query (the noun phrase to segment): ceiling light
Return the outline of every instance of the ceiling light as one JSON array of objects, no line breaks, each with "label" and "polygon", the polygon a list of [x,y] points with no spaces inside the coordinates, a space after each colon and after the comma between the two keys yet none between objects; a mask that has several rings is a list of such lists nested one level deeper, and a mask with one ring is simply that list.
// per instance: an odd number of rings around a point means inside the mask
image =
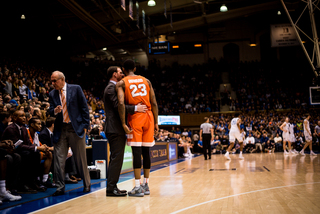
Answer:
[{"label": "ceiling light", "polygon": [[250,45],[251,47],[255,47],[258,46],[254,43],[251,43]]},{"label": "ceiling light", "polygon": [[175,49],[179,48],[179,46],[178,45],[174,45],[174,46],[171,47]]},{"label": "ceiling light", "polygon": [[302,43],[306,43],[306,41],[302,41]]},{"label": "ceiling light", "polygon": [[107,50],[107,49],[106,47],[101,50],[105,51]]},{"label": "ceiling light", "polygon": [[57,40],[61,40],[61,36],[59,36],[58,35]]},{"label": "ceiling light", "polygon": [[221,8],[220,6],[220,11],[223,12],[227,12],[228,10],[228,8],[224,5],[226,4],[222,4]]},{"label": "ceiling light", "polygon": [[195,44],[194,47],[202,47],[202,44]]},{"label": "ceiling light", "polygon": [[148,6],[155,6],[156,4],[157,3],[153,0],[149,0],[148,2]]},{"label": "ceiling light", "polygon": [[277,14],[280,15],[281,15],[281,11],[278,11]]},{"label": "ceiling light", "polygon": [[21,19],[25,19],[25,15],[23,13],[21,16]]}]

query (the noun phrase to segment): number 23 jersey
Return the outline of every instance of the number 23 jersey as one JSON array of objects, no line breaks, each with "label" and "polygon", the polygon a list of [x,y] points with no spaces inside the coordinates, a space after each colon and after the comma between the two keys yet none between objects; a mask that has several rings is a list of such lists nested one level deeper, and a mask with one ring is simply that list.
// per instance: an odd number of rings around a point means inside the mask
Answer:
[{"label": "number 23 jersey", "polygon": [[131,105],[136,105],[140,103],[141,103],[147,106],[148,110],[151,111],[150,96],[150,87],[147,81],[144,77],[138,75],[136,76],[128,76],[122,79],[125,83],[125,100],[126,104]]}]

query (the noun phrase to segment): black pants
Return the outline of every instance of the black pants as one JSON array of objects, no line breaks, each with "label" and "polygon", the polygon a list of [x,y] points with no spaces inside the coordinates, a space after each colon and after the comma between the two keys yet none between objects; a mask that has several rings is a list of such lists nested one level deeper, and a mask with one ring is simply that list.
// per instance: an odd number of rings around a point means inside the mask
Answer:
[{"label": "black pants", "polygon": [[20,175],[21,165],[21,156],[17,153],[14,153],[6,155],[7,161],[7,170],[6,187],[9,189],[17,189],[18,187],[18,179]]},{"label": "black pants", "polygon": [[19,151],[19,153],[21,157],[22,164],[21,165],[21,179],[22,177],[20,184],[32,184],[40,172],[40,153],[26,150],[22,150],[24,151]]},{"label": "black pants", "polygon": [[108,174],[107,183],[107,191],[112,192],[116,187],[117,189],[117,185],[119,178],[123,162],[125,146],[126,142],[126,137],[125,135],[121,135],[114,133],[108,133],[107,135],[108,141],[110,148],[110,160],[107,173]]},{"label": "black pants", "polygon": [[198,145],[198,141],[194,141],[193,147],[193,151],[194,153],[198,153],[199,151]]},{"label": "black pants", "polygon": [[207,154],[209,157],[210,160],[211,158],[211,154],[212,152],[210,143],[211,139],[211,134],[203,134],[202,136],[203,140],[202,138],[203,142],[203,148],[204,158],[207,159]]}]

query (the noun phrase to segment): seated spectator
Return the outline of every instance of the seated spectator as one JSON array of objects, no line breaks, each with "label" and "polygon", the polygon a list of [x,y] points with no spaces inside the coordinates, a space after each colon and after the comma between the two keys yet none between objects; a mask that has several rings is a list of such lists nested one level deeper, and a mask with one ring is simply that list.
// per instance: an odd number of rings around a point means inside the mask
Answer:
[{"label": "seated spectator", "polygon": [[249,152],[252,153],[255,148],[255,140],[251,133],[249,133],[249,135],[246,139],[246,145],[244,149],[247,151],[245,152]]},{"label": "seated spectator", "polygon": [[182,136],[183,136],[187,137],[188,135],[187,129],[185,127],[183,133],[182,131]]},{"label": "seated spectator", "polygon": [[275,143],[274,143],[269,140],[267,140],[266,144],[265,142],[265,146],[264,149],[265,147],[265,152],[272,153],[274,153],[275,147]]},{"label": "seated spectator", "polygon": [[22,177],[19,183],[21,185],[18,189],[18,192],[25,193],[35,193],[38,191],[43,191],[44,189],[40,187],[35,183],[35,179],[38,175],[40,163],[40,152],[45,152],[49,150],[45,145],[39,146],[35,146],[37,145],[31,143],[28,135],[28,131],[25,127],[26,120],[25,113],[20,110],[14,112],[12,117],[13,123],[8,126],[5,130],[2,136],[2,140],[10,140],[14,143],[21,142],[21,144],[17,147],[16,152],[20,155],[22,160],[21,175],[24,175],[23,180]]},{"label": "seated spectator", "polygon": [[38,147],[45,146],[43,147],[47,149],[43,151],[38,150],[40,154],[40,163],[42,159],[43,161],[44,159],[43,168],[43,173],[37,172],[40,178],[42,174],[42,180],[39,178],[39,184],[38,182],[39,187],[45,189],[44,187],[54,187],[48,178],[48,177],[52,162],[53,158],[52,151],[53,151],[53,147],[49,147],[45,144],[42,144],[39,139],[38,133],[36,133],[41,131],[41,122],[39,118],[33,118],[29,120],[29,125],[28,134],[30,141],[33,145],[36,145],[35,149],[40,148]]},{"label": "seated spectator", "polygon": [[[8,192],[6,188],[7,170],[7,155],[13,153],[15,149],[13,142],[9,140],[4,140],[6,141],[1,141],[0,146],[0,206],[2,203],[2,201],[16,201],[21,200],[21,196],[16,196],[11,194],[9,190]],[[18,170],[18,168],[15,169]]]},{"label": "seated spectator", "polygon": [[252,150],[252,152],[258,151],[258,147],[259,149],[262,154],[263,150],[262,147],[260,134],[256,134],[254,139],[255,141],[255,149]]},{"label": "seated spectator", "polygon": [[228,147],[229,145],[229,141],[227,137],[227,135],[223,135],[222,139],[221,140],[222,152],[224,153]]},{"label": "seated spectator", "polygon": [[275,138],[274,139],[275,147],[275,151],[281,151],[282,145],[282,137],[279,136],[279,133],[277,133]]},{"label": "seated spectator", "polygon": [[4,131],[11,121],[11,115],[7,112],[0,112],[0,135],[1,137]]},{"label": "seated spectator", "polygon": [[216,136],[212,142],[211,143],[213,153],[212,151],[213,155],[214,154],[218,152],[220,155],[220,151],[222,150],[221,142],[219,138],[219,136]]}]

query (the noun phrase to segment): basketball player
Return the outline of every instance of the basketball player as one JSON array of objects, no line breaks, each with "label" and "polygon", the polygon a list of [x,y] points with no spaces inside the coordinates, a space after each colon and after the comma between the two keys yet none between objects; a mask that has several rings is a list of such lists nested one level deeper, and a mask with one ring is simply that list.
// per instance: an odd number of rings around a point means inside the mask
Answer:
[{"label": "basketball player", "polygon": [[[150,81],[143,77],[135,74],[136,69],[134,61],[130,60],[126,60],[123,65],[123,70],[126,75],[127,76],[117,83],[116,88],[118,95],[118,100],[119,102],[118,107],[119,113],[123,128],[127,134],[127,144],[132,147],[133,159],[133,164],[135,179],[135,187],[127,194],[130,196],[135,196],[140,197],[151,194],[148,186],[151,163],[150,156],[150,148],[155,144],[154,137],[154,131],[158,132],[158,107],[154,91]],[[125,103],[129,105],[136,105],[139,103],[146,105],[148,109],[145,113],[137,113],[132,115],[128,114],[128,125],[126,125],[125,110]],[[143,165],[144,175],[143,186],[140,185],[141,171],[141,154],[143,158]]]},{"label": "basketball player", "polygon": [[[292,145],[292,147],[294,147],[296,140],[294,133],[294,125],[293,123],[289,123],[289,138]],[[297,149],[293,149],[292,152],[295,154],[300,154],[295,150]]]},{"label": "basketball player", "polygon": [[303,123],[304,133],[305,138],[306,142],[305,146],[304,147],[300,152],[301,155],[305,155],[304,152],[304,151],[307,147],[309,144],[310,154],[312,156],[316,156],[316,155],[312,150],[312,138],[309,122],[311,116],[310,115],[310,114],[305,115],[307,116]]},{"label": "basketball player", "polygon": [[[290,154],[294,154],[291,150],[291,143],[289,129],[289,118],[287,117],[286,116],[285,121],[280,127],[280,129],[284,132],[282,133],[283,141],[283,146],[284,154],[286,155]],[[288,143],[288,148],[289,152],[286,151],[286,143]]]},{"label": "basketball player", "polygon": [[229,160],[232,159],[229,157],[229,153],[233,147],[236,139],[238,140],[240,147],[240,153],[239,157],[240,159],[244,159],[243,155],[242,157],[243,145],[243,138],[240,132],[240,126],[241,120],[242,119],[238,118],[239,114],[235,114],[235,118],[232,119],[231,122],[228,127],[230,131],[229,134],[229,140],[230,144],[228,148],[226,153],[225,154],[225,158]]}]

